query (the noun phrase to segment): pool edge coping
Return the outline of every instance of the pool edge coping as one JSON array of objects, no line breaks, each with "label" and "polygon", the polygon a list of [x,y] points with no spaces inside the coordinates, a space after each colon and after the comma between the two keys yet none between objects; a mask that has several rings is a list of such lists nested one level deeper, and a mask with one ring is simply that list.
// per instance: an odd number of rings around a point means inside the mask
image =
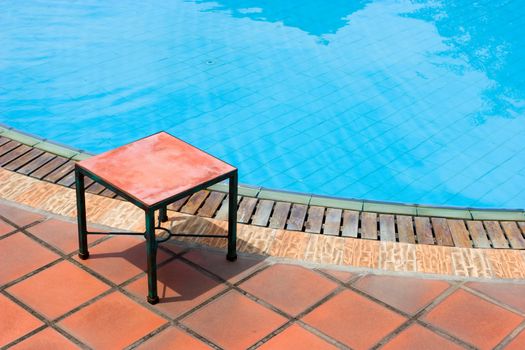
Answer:
[{"label": "pool edge coping", "polygon": [[[452,219],[510,221],[520,221],[525,220],[525,209],[493,209],[466,207],[458,207],[379,201],[318,195],[306,193],[272,189],[254,185],[239,184],[238,194],[242,196],[313,206],[318,206],[338,209],[374,212],[382,214],[390,214],[432,217],[440,217]],[[84,151],[24,132],[0,123],[0,135],[28,146],[72,160],[79,161],[94,155]],[[219,183],[209,187],[208,189],[223,192],[229,192],[226,183]]]}]

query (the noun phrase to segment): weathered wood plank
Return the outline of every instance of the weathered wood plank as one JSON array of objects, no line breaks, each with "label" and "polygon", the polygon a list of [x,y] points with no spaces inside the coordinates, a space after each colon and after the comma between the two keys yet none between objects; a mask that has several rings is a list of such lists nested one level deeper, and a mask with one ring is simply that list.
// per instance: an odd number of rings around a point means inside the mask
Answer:
[{"label": "weathered wood plank", "polygon": [[287,222],[286,228],[287,230],[302,231],[307,212],[307,206],[302,204],[293,204],[291,208],[291,211],[290,216]]},{"label": "weathered wood plank", "polygon": [[525,247],[525,240],[522,235],[520,230],[516,223],[517,222],[509,221],[502,221],[501,224],[508,239],[512,248],[517,249],[524,249]]},{"label": "weathered wood plank", "polygon": [[204,204],[198,211],[198,215],[205,217],[209,217],[210,218],[214,216],[219,207],[226,196],[226,194],[222,192],[215,191],[211,191],[210,195],[209,195]]},{"label": "weathered wood plank", "polygon": [[31,150],[31,147],[30,147],[26,145],[20,145],[20,146],[7,153],[0,157],[0,166],[4,167],[9,163],[13,161]]},{"label": "weathered wood plank", "polygon": [[[229,205],[229,195],[227,195],[223,201],[221,206],[219,210],[218,210],[216,214],[215,219],[222,220],[226,220],[228,219]],[[237,204],[239,204],[239,203],[242,198],[243,197],[239,196],[237,198]]]},{"label": "weathered wood plank", "polygon": [[23,144],[20,143],[15,141],[9,141],[9,142],[5,144],[0,147],[0,156],[2,156],[10,152]]},{"label": "weathered wood plank", "polygon": [[51,154],[52,153],[43,152],[39,157],[31,161],[17,170],[17,172],[25,175],[29,175],[34,171],[38,169],[43,166],[54,158],[55,158],[55,155]]},{"label": "weathered wood plank", "polygon": [[75,161],[69,160],[61,166],[53,171],[42,179],[46,180],[44,181],[48,181],[54,183],[55,183],[72,171],[74,167],[74,166]]},{"label": "weathered wood plank", "polygon": [[377,240],[378,236],[377,223],[377,213],[363,212],[361,214],[361,238],[375,240]]},{"label": "weathered wood plank", "polygon": [[429,218],[427,217],[415,217],[414,219],[417,239],[418,243],[423,244],[433,245],[435,243]]},{"label": "weathered wood plank", "polygon": [[117,194],[114,192],[106,188],[100,193],[101,196],[110,197],[108,198],[113,198],[117,197]]},{"label": "weathered wood plank", "polygon": [[75,183],[75,175],[74,171],[71,171],[65,176],[57,182],[56,183],[63,186],[70,187],[74,185]]},{"label": "weathered wood plank", "polygon": [[[11,141],[11,140],[5,137],[0,136],[0,147],[1,147],[5,144]],[[1,153],[1,148],[0,151]]]},{"label": "weathered wood plank", "polygon": [[398,215],[396,217],[397,221],[397,225],[399,240],[401,242],[414,244],[416,243],[413,220],[412,216]]},{"label": "weathered wood plank", "polygon": [[190,197],[191,196],[187,196],[180,199],[168,206],[168,209],[175,211],[180,211],[181,207],[185,204]]},{"label": "weathered wood plank", "polygon": [[288,216],[291,207],[291,203],[285,202],[276,202],[273,212],[270,219],[269,226],[271,228],[280,229],[284,229]]},{"label": "weathered wood plank", "polygon": [[305,232],[315,233],[319,233],[321,232],[324,216],[325,208],[316,206],[309,206],[307,220],[305,224]]},{"label": "weathered wood plank", "polygon": [[257,206],[256,210],[254,216],[253,214],[252,223],[253,225],[262,226],[267,226],[273,207],[275,202],[270,200],[259,200]]},{"label": "weathered wood plank", "polygon": [[454,244],[457,247],[463,247],[468,248],[472,247],[472,243],[469,237],[469,233],[465,226],[465,224],[463,220],[452,219],[448,219],[447,221],[450,229]]},{"label": "weathered wood plank", "polygon": [[492,248],[509,248],[508,242],[504,234],[498,221],[484,221],[483,223],[490,239],[492,243]]},{"label": "weathered wood plank", "polygon": [[394,215],[384,214],[380,214],[379,216],[380,228],[380,240],[385,241],[389,241],[394,242],[396,241],[395,228],[395,220]]},{"label": "weathered wood plank", "polygon": [[93,181],[93,183],[87,187],[86,186],[86,191],[90,193],[96,194],[100,194],[101,192],[105,190],[105,187],[98,183]]},{"label": "weathered wood plank", "polygon": [[326,215],[323,232],[324,234],[338,236],[340,235],[341,227],[342,213],[343,213],[342,209],[328,208],[326,211]]},{"label": "weathered wood plank", "polygon": [[209,191],[205,190],[201,190],[191,195],[187,202],[183,206],[180,211],[183,213],[190,214],[192,215],[196,213],[201,206],[209,195]]},{"label": "weathered wood plank", "polygon": [[438,245],[445,246],[454,246],[453,238],[448,225],[447,219],[443,218],[432,218],[431,220],[436,239]]},{"label": "weathered wood plank", "polygon": [[474,247],[479,248],[492,248],[486,232],[481,221],[467,221],[467,227],[470,233],[473,243]]},{"label": "weathered wood plank", "polygon": [[257,198],[249,197],[243,197],[243,198],[239,204],[237,218],[238,216],[238,222],[243,223],[249,223],[251,219],[253,213],[258,200]]},{"label": "weathered wood plank", "polygon": [[42,179],[60,167],[68,161],[66,158],[60,157],[57,156],[43,166],[39,168],[30,175],[38,179]]},{"label": "weathered wood plank", "polygon": [[344,210],[343,215],[342,236],[347,237],[352,237],[357,238],[358,236],[359,218],[359,211]]},{"label": "weathered wood plank", "polygon": [[16,171],[23,166],[37,158],[44,153],[44,152],[38,149],[33,148],[28,152],[11,162],[5,165],[4,166],[5,169],[12,171]]}]

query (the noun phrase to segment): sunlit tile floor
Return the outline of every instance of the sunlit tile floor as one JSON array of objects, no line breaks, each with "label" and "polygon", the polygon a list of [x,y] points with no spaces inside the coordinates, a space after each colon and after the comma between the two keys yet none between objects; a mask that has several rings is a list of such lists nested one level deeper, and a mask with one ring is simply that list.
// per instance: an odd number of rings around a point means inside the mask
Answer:
[{"label": "sunlit tile floor", "polygon": [[234,264],[225,260],[223,252],[173,243],[162,246],[159,256],[159,279],[160,303],[152,307],[145,300],[145,248],[143,240],[130,237],[105,237],[91,241],[91,258],[84,262],[75,258],[76,226],[62,218],[11,207],[0,214],[0,347],[19,349],[66,349],[73,348],[114,349],[125,348],[156,349],[370,349],[489,349],[494,348],[525,349],[525,284],[520,282],[457,281],[351,272],[327,268],[311,268],[300,263],[283,264],[269,258],[243,255]]}]

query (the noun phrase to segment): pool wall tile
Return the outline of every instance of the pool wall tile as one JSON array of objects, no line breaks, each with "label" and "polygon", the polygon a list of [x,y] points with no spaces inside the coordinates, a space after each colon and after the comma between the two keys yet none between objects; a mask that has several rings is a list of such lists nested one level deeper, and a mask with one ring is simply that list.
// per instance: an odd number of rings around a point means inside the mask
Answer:
[{"label": "pool wall tile", "polygon": [[472,217],[469,210],[459,208],[433,207],[417,206],[417,216],[424,216],[445,217],[449,218],[468,219],[472,219]]},{"label": "pool wall tile", "polygon": [[351,200],[334,198],[330,197],[318,196],[312,196],[310,201],[310,205],[317,206],[321,206],[333,208],[339,208],[343,209],[356,210],[360,211],[363,210],[363,201],[357,200]]},{"label": "pool wall tile", "polygon": [[311,195],[307,194],[296,193],[290,192],[261,189],[257,196],[258,198],[263,199],[274,200],[279,201],[283,201],[302,204],[309,204],[311,199]]},{"label": "pool wall tile", "polygon": [[368,202],[364,202],[363,210],[366,211],[382,213],[402,214],[407,215],[416,215],[417,211],[417,207],[410,205],[398,204],[394,204],[374,202]]}]

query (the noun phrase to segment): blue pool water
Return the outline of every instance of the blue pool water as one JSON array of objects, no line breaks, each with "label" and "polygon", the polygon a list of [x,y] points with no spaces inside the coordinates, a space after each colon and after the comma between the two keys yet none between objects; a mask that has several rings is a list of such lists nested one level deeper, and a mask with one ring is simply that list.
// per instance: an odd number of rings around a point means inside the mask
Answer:
[{"label": "blue pool water", "polygon": [[0,1],[0,122],[34,134],[92,152],[102,152],[160,130],[167,131],[238,166],[243,183],[288,190],[366,199],[466,206],[525,208],[525,7],[522,1],[398,0],[373,1],[361,0],[245,0],[69,1]]}]

